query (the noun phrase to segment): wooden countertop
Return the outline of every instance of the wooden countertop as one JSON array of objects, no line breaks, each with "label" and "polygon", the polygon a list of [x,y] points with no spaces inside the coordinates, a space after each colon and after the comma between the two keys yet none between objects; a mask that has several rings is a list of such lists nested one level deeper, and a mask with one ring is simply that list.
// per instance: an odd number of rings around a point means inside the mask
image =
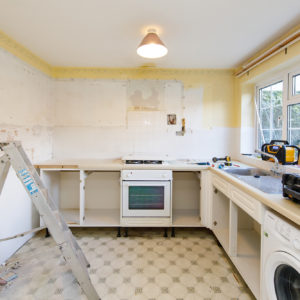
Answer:
[{"label": "wooden countertop", "polygon": [[162,170],[185,171],[200,171],[204,169],[208,169],[210,167],[206,165],[200,166],[194,163],[186,163],[182,161],[172,161],[159,165],[149,165],[145,164],[141,165],[136,165],[132,164],[128,165],[124,164],[121,159],[109,160],[103,160],[99,159],[89,160],[88,159],[84,160],[69,160],[68,161],[50,160],[35,164],[34,166],[41,169],[46,170],[70,170],[109,171],[134,170]]},{"label": "wooden countertop", "polygon": [[227,173],[223,170],[218,169],[214,168],[209,168],[213,173],[218,175],[232,184],[243,190],[246,193],[258,200],[266,206],[272,209],[293,222],[300,226],[300,205],[295,203],[290,200],[285,198],[280,194],[271,194],[265,193],[257,189]]},{"label": "wooden countertop", "polygon": [[300,205],[294,203],[278,194],[267,194],[245,183],[222,170],[208,166],[199,166],[199,165],[178,160],[179,161],[173,161],[160,165],[127,165],[122,162],[121,159],[110,160],[94,159],[93,160],[89,159],[84,160],[80,159],[74,160],[66,160],[62,161],[56,160],[50,160],[35,164],[35,167],[40,169],[52,171],[57,170],[71,170],[102,171],[108,171],[135,170],[156,170],[160,169],[178,171],[195,171],[210,170],[215,174],[220,176],[229,182],[255,198],[268,207],[300,226]]}]

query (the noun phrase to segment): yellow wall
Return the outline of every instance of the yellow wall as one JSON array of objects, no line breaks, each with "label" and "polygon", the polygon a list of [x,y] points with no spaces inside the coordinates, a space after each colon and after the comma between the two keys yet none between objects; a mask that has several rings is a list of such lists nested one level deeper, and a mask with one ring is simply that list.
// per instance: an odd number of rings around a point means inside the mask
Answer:
[{"label": "yellow wall", "polygon": [[[293,64],[300,63],[300,40],[294,44],[288,47],[287,48],[287,52],[283,51],[280,52],[275,55],[249,71],[249,72],[243,75],[239,78],[235,78],[235,105],[238,111],[240,112],[236,121],[236,126],[245,126],[245,125],[254,127],[255,112],[254,107],[255,88],[255,84],[264,79],[270,77],[274,76],[274,72],[275,73],[288,68],[292,68]],[[294,31],[299,30],[300,26],[294,28],[290,33]],[[251,102],[249,102],[249,97],[253,98]],[[244,124],[242,118],[247,120]],[[248,110],[244,108],[248,105]]]}]

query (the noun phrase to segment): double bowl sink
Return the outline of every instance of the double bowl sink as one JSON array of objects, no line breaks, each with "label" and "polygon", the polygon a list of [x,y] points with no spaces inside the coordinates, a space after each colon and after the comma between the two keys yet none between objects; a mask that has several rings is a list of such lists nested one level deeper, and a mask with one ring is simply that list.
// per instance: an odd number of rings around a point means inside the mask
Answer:
[{"label": "double bowl sink", "polygon": [[281,177],[273,176],[270,172],[266,171],[256,168],[227,168],[223,170],[229,174],[250,185],[251,186],[256,188],[266,193],[273,194],[282,194],[282,186]]}]

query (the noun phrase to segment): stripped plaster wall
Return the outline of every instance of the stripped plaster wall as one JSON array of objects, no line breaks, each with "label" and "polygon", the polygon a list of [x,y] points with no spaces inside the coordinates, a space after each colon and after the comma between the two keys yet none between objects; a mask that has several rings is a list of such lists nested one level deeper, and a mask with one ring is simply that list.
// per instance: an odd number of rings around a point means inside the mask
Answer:
[{"label": "stripped plaster wall", "polygon": [[[233,96],[233,81],[231,73],[222,71],[218,72],[198,71],[199,81],[188,87],[186,82],[179,80],[169,80],[161,76],[161,72],[154,73],[152,78],[142,79],[67,79],[55,81],[56,117],[53,135],[53,156],[60,159],[77,158],[117,158],[130,153],[162,153],[174,158],[199,158],[208,159],[215,155],[233,154],[236,147],[237,129],[230,127],[232,120],[229,116],[231,112],[231,103]],[[150,110],[146,108],[132,107],[127,103],[130,96],[128,91],[132,88],[139,92],[139,85],[148,85],[161,86],[159,103],[156,108]],[[176,136],[176,131],[181,131],[181,118],[186,118],[186,134],[182,136]],[[167,114],[173,114],[177,115],[177,125],[167,125]],[[154,79],[160,76],[160,80]]]},{"label": "stripped plaster wall", "polygon": [[[52,151],[52,129],[53,119],[51,95],[52,84],[52,80],[44,74],[23,62],[11,54],[0,48],[0,141],[10,141],[17,140],[21,141],[29,157],[34,161],[50,159]],[[36,211],[16,175],[11,168],[9,173],[2,192],[0,196],[0,238],[2,238],[31,229],[39,225],[39,217]],[[9,257],[32,236],[28,235],[24,237],[0,243],[0,264]]]}]

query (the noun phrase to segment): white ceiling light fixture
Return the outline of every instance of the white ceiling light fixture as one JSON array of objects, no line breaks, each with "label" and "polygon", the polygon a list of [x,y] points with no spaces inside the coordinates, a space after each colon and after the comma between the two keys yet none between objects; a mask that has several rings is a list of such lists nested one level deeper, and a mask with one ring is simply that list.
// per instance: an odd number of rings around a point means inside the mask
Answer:
[{"label": "white ceiling light fixture", "polygon": [[157,34],[155,29],[149,29],[147,34],[142,41],[137,49],[137,54],[141,56],[141,57],[153,59],[155,58],[159,58],[165,56],[168,52],[168,50]]}]

